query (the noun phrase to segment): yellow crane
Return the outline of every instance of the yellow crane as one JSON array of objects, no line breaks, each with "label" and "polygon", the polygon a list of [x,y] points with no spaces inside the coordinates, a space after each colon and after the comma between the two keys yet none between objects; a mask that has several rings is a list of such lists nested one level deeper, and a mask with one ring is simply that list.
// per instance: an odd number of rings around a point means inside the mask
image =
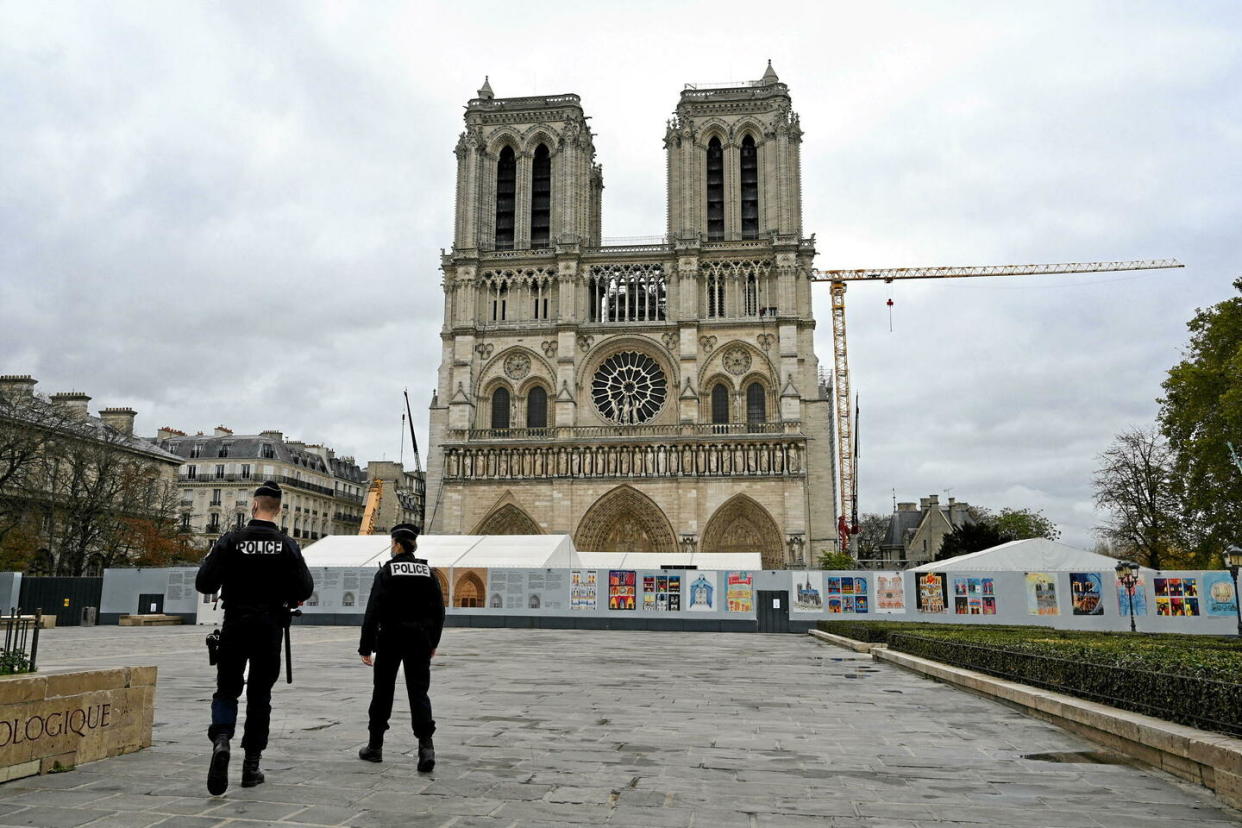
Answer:
[{"label": "yellow crane", "polygon": [[854,426],[850,416],[850,382],[847,353],[845,309],[846,283],[853,281],[877,281],[888,283],[902,279],[962,278],[966,277],[1011,276],[1132,271],[1184,267],[1175,259],[1019,265],[909,267],[881,269],[811,270],[810,280],[830,283],[834,353],[834,406],[836,425],[838,478],[840,486],[841,509],[838,530],[841,536],[842,551],[846,551],[849,535],[858,531],[856,458],[854,447]]},{"label": "yellow crane", "polygon": [[375,534],[376,521],[378,517],[383,496],[383,480],[377,478],[372,480],[365,499],[364,512],[358,535],[368,535]]}]

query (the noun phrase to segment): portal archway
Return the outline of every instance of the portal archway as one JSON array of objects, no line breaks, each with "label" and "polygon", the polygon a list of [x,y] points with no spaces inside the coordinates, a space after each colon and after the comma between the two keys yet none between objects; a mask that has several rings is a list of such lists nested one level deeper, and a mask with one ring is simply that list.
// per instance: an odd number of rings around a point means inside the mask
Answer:
[{"label": "portal archway", "polygon": [[781,531],[766,509],[747,495],[739,494],[732,497],[718,508],[708,523],[702,537],[701,550],[705,553],[760,553],[764,569],[778,569],[784,567],[783,541]]},{"label": "portal archway", "polygon": [[622,485],[610,491],[593,504],[578,524],[574,539],[577,548],[584,551],[613,553],[646,552],[670,554],[678,550],[671,523],[659,506],[650,498],[628,485]]},{"label": "portal archway", "polygon": [[453,606],[458,607],[474,608],[484,606],[485,589],[480,578],[472,572],[466,572],[458,578],[453,593]]},{"label": "portal archway", "polygon": [[497,508],[481,521],[472,534],[477,535],[534,535],[543,533],[539,526],[524,510],[510,503]]}]

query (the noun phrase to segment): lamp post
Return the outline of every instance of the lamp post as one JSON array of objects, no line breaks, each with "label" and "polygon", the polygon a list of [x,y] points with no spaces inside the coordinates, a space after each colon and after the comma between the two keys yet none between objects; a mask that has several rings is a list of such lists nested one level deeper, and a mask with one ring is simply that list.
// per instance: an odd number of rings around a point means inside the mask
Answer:
[{"label": "lamp post", "polygon": [[1239,595],[1238,588],[1238,579],[1239,571],[1242,566],[1242,548],[1237,545],[1230,545],[1225,551],[1223,555],[1225,563],[1231,574],[1234,586],[1234,601],[1238,616],[1238,634],[1242,638],[1242,599]]},{"label": "lamp post", "polygon": [[1115,568],[1117,577],[1127,591],[1128,598],[1131,632],[1136,632],[1134,601],[1135,587],[1138,581],[1139,565],[1133,562],[1125,561],[1119,561]]}]

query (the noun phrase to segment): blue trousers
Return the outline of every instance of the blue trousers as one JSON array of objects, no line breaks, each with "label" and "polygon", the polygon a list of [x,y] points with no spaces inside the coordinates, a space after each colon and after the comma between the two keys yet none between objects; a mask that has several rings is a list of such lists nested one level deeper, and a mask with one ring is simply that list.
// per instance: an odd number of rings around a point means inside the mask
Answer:
[{"label": "blue trousers", "polygon": [[[257,752],[265,749],[268,741],[271,707],[271,690],[279,675],[283,626],[279,619],[263,615],[248,615],[236,620],[230,619],[226,616],[222,629],[217,669],[217,689],[214,694],[211,708],[212,720],[208,732],[209,739],[214,740],[219,735],[234,736],[238,714],[238,702],[244,687],[246,694],[246,717],[242,745],[244,750]],[[247,663],[250,667],[248,681],[244,676]]]}]

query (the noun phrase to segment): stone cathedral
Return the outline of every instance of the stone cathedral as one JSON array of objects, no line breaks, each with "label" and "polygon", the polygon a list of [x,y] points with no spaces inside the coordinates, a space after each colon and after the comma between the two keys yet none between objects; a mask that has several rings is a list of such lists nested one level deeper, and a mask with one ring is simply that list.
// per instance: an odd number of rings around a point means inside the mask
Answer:
[{"label": "stone cathedral", "polygon": [[815,243],[801,228],[800,126],[788,91],[769,65],[760,81],[684,88],[666,131],[667,229],[648,243],[608,244],[601,236],[602,171],[579,97],[575,94],[497,98],[487,81],[466,107],[465,130],[458,141],[454,245],[442,258],[444,299],[443,353],[430,415],[431,458],[427,479],[428,532],[439,534],[571,534],[579,550],[603,552],[759,552],[768,569],[807,563],[837,544],[831,400],[814,351],[811,269]]}]

